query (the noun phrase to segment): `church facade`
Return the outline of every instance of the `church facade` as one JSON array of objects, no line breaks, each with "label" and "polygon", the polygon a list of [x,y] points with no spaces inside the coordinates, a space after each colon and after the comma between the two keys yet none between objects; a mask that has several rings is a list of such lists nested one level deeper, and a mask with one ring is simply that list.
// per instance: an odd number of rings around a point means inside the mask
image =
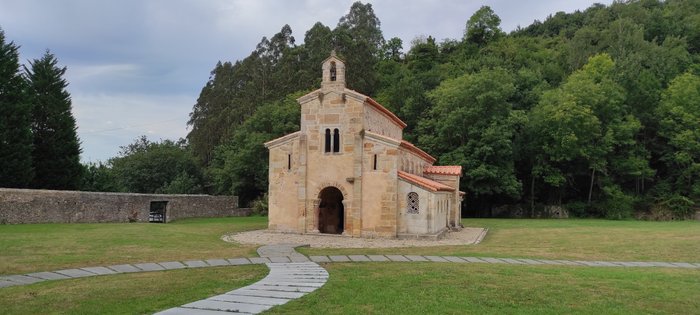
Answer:
[{"label": "church facade", "polygon": [[434,166],[435,158],[402,138],[402,131],[407,124],[372,98],[345,87],[345,63],[333,54],[322,63],[322,81],[321,88],[297,99],[301,109],[300,130],[265,143],[269,151],[269,229],[277,232],[309,234],[321,233],[346,235],[356,237],[406,238],[413,237],[439,238],[447,229],[460,227],[460,212],[463,193],[459,191],[459,181],[462,171],[461,166]]}]

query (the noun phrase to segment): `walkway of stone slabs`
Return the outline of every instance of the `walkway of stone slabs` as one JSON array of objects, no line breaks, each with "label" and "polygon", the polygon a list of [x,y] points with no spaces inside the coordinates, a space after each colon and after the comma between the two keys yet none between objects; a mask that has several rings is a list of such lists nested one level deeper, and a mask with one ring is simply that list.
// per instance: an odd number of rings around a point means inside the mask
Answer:
[{"label": "walkway of stone slabs", "polygon": [[329,277],[328,272],[317,263],[348,262],[430,262],[453,263],[509,264],[528,265],[555,265],[601,267],[644,267],[689,268],[700,269],[700,262],[693,263],[685,262],[641,262],[619,261],[562,260],[474,257],[403,255],[356,255],[304,256],[293,249],[299,245],[284,244],[263,246],[257,250],[260,257],[180,261],[116,265],[67,269],[18,275],[0,276],[0,288],[21,285],[31,284],[44,281],[77,278],[102,275],[193,268],[255,264],[266,264],[270,270],[267,277],[251,285],[216,296],[190,303],[158,313],[165,315],[182,314],[221,315],[234,313],[247,314],[257,314],[273,307],[303,296],[323,286]]}]

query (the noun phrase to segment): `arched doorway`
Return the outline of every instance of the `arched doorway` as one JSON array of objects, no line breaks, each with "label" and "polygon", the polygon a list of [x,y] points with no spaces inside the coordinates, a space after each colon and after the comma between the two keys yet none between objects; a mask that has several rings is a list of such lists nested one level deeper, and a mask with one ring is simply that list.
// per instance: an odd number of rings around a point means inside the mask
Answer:
[{"label": "arched doorway", "polygon": [[325,187],[319,194],[320,201],[318,215],[318,229],[320,233],[335,234],[342,234],[344,230],[344,217],[343,194],[337,187]]}]

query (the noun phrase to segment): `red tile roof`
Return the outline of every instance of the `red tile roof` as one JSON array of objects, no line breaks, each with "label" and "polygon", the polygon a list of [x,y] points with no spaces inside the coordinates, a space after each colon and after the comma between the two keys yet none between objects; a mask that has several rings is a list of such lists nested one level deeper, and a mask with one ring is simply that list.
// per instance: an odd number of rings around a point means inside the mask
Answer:
[{"label": "red tile roof", "polygon": [[398,171],[398,177],[408,182],[416,185],[433,192],[438,191],[454,191],[455,189],[446,185],[440,183],[420,176],[408,173],[402,171]]},{"label": "red tile roof", "polygon": [[424,173],[430,174],[447,175],[454,175],[461,176],[462,174],[462,167],[460,166],[429,166],[424,169]]},{"label": "red tile roof", "polygon": [[436,159],[427,153],[406,140],[402,140],[400,146],[412,152],[428,161],[430,162],[428,163],[433,163],[437,160]]}]

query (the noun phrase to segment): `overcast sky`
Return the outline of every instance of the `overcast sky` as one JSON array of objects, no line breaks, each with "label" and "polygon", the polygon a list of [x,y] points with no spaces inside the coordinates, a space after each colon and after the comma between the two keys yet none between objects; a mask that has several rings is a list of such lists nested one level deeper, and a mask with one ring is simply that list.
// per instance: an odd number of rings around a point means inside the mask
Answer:
[{"label": "overcast sky", "polygon": [[[186,136],[188,115],[217,60],[234,61],[247,57],[263,36],[272,37],[285,23],[290,25],[299,45],[305,33],[317,20],[334,29],[340,17],[347,14],[353,0],[209,0],[205,1],[169,0],[130,0],[108,1],[80,0],[43,1],[37,0],[0,0],[0,26],[4,31],[7,39],[19,45],[22,63],[40,57],[47,48],[55,54],[60,64],[68,68],[66,75],[83,150],[82,162],[104,161],[118,154],[119,147],[130,143],[139,135],[147,135],[151,140],[176,139]],[[502,30],[509,31],[542,19],[558,11],[570,12],[584,9],[595,3],[609,4],[613,1],[567,0],[518,1],[514,0],[380,0],[371,2],[385,38],[400,37],[407,51],[412,39],[420,35],[430,35],[440,40],[447,38],[461,38],[466,21],[481,5],[489,5],[502,20]]]}]

